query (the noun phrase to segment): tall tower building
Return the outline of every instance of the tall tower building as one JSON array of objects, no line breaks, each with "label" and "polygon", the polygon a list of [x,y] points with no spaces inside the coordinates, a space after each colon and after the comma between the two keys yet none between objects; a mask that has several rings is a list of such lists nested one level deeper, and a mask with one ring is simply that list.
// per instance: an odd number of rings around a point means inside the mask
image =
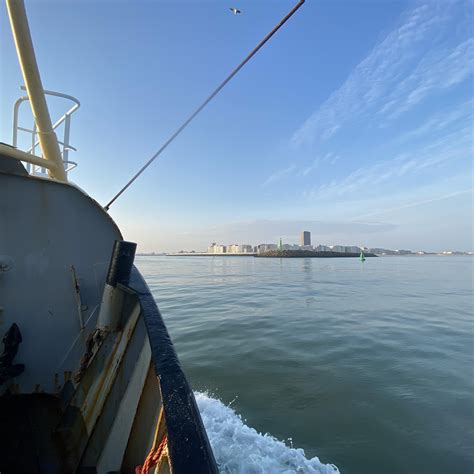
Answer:
[{"label": "tall tower building", "polygon": [[301,246],[310,246],[311,244],[311,233],[308,231],[303,231],[301,234],[300,242]]}]

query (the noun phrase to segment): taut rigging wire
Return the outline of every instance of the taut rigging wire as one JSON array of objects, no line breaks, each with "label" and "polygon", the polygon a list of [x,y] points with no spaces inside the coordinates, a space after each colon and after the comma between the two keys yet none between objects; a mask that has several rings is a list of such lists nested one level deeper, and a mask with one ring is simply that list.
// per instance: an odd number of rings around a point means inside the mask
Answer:
[{"label": "taut rigging wire", "polygon": [[258,44],[247,56],[226,78],[188,118],[185,121],[170,137],[160,148],[143,166],[109,202],[104,208],[107,212],[110,207],[148,167],[168,146],[206,106],[225,86],[242,68],[287,21],[303,4],[306,0],[300,0],[293,8]]}]

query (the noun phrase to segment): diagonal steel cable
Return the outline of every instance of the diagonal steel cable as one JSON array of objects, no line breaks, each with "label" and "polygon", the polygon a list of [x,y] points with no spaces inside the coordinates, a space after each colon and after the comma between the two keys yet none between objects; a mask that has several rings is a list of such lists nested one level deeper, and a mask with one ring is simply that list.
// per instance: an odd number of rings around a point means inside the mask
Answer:
[{"label": "diagonal steel cable", "polygon": [[148,167],[189,124],[207,105],[225,86],[265,44],[288,20],[303,4],[306,0],[300,0],[286,16],[269,32],[247,56],[220,84],[207,98],[185,121],[170,137],[160,148],[125,185],[108,203],[104,208],[107,212],[110,207],[133,183]]}]

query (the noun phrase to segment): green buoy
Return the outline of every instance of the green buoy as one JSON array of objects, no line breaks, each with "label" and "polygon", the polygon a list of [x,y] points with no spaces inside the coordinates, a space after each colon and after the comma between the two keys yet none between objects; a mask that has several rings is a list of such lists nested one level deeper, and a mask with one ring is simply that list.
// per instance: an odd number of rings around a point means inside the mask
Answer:
[{"label": "green buoy", "polygon": [[361,251],[360,255],[360,259],[363,263],[366,259],[365,256],[363,252],[364,251]]}]

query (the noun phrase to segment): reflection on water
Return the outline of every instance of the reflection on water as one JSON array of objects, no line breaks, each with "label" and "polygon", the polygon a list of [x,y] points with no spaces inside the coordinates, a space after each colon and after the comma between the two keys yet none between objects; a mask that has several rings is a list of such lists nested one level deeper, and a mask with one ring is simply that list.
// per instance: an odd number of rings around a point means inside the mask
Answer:
[{"label": "reflection on water", "polygon": [[343,473],[460,473],[473,471],[474,372],[472,305],[472,259],[468,257],[401,257],[368,259],[363,263],[356,259],[265,259],[221,257],[138,257],[137,261],[157,300],[174,341],[177,351],[194,388],[209,391],[226,403],[238,397],[233,407],[251,427],[282,440],[292,437],[294,446],[304,449],[307,457],[318,456],[322,462],[336,464]]}]

